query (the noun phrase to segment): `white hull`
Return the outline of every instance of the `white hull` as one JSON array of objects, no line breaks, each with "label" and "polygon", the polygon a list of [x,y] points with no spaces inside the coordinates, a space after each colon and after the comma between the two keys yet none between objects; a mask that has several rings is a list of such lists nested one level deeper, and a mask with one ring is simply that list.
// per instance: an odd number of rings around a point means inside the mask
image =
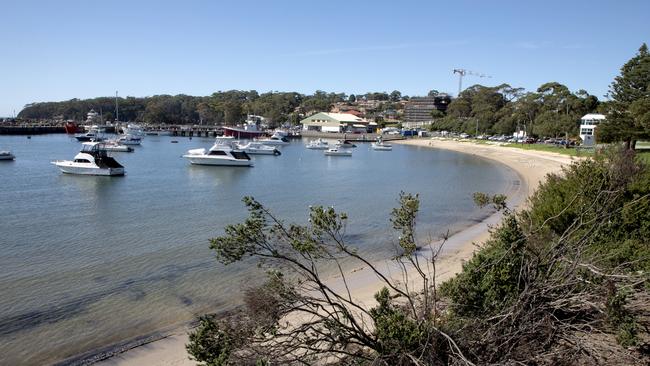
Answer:
[{"label": "white hull", "polygon": [[256,141],[265,145],[272,146],[280,146],[289,145],[289,142],[287,142],[280,140],[274,140],[267,139],[263,140],[258,140]]},{"label": "white hull", "polygon": [[373,143],[372,146],[373,149],[377,151],[391,151],[392,149],[392,145],[386,145]]},{"label": "white hull", "polygon": [[56,162],[53,162],[63,173],[79,175],[85,175],[108,176],[119,176],[125,174],[124,168],[107,168],[89,167],[85,167],[77,165],[70,161],[60,161]]},{"label": "white hull", "polygon": [[253,166],[253,160],[236,159],[204,156],[189,155],[183,155],[183,157],[189,160],[191,164],[200,165],[226,166]]},{"label": "white hull", "polygon": [[318,150],[326,150],[330,148],[329,146],[325,145],[321,146],[315,145],[307,145],[306,147],[307,149]]},{"label": "white hull", "polygon": [[264,149],[246,148],[241,150],[245,151],[247,154],[256,155],[275,155],[277,150],[273,149],[273,150]]},{"label": "white hull", "polygon": [[247,144],[236,144],[237,148],[245,152],[250,155],[281,155],[280,151],[276,147],[269,146],[254,142],[251,142]]},{"label": "white hull", "polygon": [[124,145],[133,146],[139,145],[141,144],[140,141],[134,142],[136,141],[120,141],[120,144]]},{"label": "white hull", "polygon": [[119,145],[115,146],[106,146],[101,149],[105,151],[118,152],[131,152],[134,150],[131,147],[123,145]]},{"label": "white hull", "polygon": [[336,151],[328,150],[323,153],[327,156],[352,156],[352,152],[350,151]]}]

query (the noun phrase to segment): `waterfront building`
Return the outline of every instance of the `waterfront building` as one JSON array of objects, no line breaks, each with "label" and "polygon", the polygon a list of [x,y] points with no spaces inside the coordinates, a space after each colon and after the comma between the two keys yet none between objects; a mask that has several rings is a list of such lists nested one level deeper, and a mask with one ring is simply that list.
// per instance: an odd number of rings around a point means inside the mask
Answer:
[{"label": "waterfront building", "polygon": [[303,119],[301,122],[304,131],[335,132],[335,133],[344,132],[359,132],[363,133],[367,131],[368,125],[368,121],[349,113],[332,113],[320,112]]},{"label": "waterfront building", "polygon": [[580,137],[584,146],[593,146],[596,142],[595,134],[597,125],[605,120],[607,118],[601,114],[587,114],[581,118],[580,129]]},{"label": "waterfront building", "polygon": [[440,94],[433,97],[413,97],[406,103],[404,111],[404,122],[415,122],[432,121],[431,112],[434,110],[445,111],[451,102],[451,97],[446,94]]}]

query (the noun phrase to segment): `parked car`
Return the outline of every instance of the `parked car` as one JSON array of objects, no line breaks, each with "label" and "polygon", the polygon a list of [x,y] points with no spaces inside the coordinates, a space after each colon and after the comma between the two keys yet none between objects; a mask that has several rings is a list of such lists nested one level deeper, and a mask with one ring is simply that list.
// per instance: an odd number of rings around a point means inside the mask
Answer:
[{"label": "parked car", "polygon": [[470,135],[466,133],[462,133],[458,136],[461,136],[459,137],[465,139],[470,137]]}]

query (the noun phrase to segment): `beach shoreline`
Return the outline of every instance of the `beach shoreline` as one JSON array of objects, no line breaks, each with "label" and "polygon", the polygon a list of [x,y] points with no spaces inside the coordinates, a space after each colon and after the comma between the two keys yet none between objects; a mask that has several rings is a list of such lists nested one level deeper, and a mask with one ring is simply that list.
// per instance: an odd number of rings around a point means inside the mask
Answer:
[{"label": "beach shoreline", "polygon": [[[567,156],[553,153],[515,149],[501,146],[437,139],[410,139],[391,142],[394,143],[436,149],[443,149],[473,155],[479,158],[492,160],[513,170],[519,178],[520,182],[506,182],[506,187],[509,205],[515,209],[523,207],[527,200],[547,174],[559,172],[562,166],[569,164],[577,159]],[[151,338],[140,344],[136,343],[105,353],[99,358],[84,360],[88,363],[105,366],[155,365],[178,366],[197,364],[188,358],[185,348],[188,338],[189,326],[185,326],[165,334],[161,334],[159,339]],[[470,258],[477,248],[475,244],[484,242],[489,237],[489,228],[499,223],[502,216],[498,212],[477,223],[469,226],[451,235],[445,243],[445,249],[436,264],[437,268],[436,281],[441,283],[461,271],[463,262]],[[360,268],[353,271],[348,278],[356,300],[367,306],[372,306],[373,295],[382,285],[370,270]],[[391,272],[390,260],[378,262],[377,267]]]}]

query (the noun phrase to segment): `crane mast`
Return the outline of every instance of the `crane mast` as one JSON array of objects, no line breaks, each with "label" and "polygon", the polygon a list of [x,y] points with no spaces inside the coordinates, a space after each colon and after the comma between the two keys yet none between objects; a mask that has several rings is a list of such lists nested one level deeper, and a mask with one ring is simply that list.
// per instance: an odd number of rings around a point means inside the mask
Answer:
[{"label": "crane mast", "polygon": [[459,69],[455,69],[454,68],[453,73],[459,75],[459,78],[458,95],[459,97],[462,90],[462,81],[464,76],[467,75],[471,75],[483,78],[488,77],[486,78],[491,78],[491,76],[489,75],[483,74],[460,68]]}]

